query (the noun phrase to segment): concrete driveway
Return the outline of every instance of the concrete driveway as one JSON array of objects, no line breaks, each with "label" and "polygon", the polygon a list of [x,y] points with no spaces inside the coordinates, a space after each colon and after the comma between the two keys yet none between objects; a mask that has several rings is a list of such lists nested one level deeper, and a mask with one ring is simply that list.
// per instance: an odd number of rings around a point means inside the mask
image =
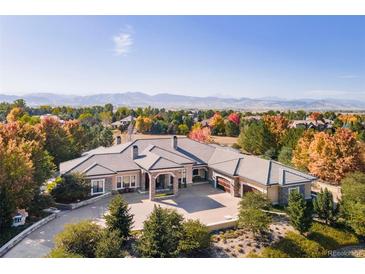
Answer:
[{"label": "concrete driveway", "polygon": [[[154,205],[159,205],[162,207],[175,209],[189,219],[197,219],[206,224],[222,221],[228,216],[237,216],[239,198],[233,197],[229,194],[214,188],[208,184],[201,184],[199,185],[194,185],[185,189],[180,189],[178,196],[167,199],[159,200],[153,202],[148,200],[148,195],[144,195],[137,193],[131,193],[123,194],[124,199],[128,202],[134,215],[134,229],[139,229],[143,228],[143,222],[153,210]],[[65,224],[76,223],[82,220],[91,219],[101,224],[104,224],[103,216],[106,211],[111,198],[109,197],[92,204],[72,211],[65,211],[60,214],[59,217],[40,228],[29,235],[6,254],[4,258],[29,258],[44,257],[53,247],[53,237],[58,233],[63,230]]]}]

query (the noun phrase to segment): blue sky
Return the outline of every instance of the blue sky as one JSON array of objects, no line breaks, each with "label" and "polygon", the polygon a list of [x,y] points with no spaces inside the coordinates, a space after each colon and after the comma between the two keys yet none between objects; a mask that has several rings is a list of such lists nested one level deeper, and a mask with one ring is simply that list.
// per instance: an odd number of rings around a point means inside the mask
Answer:
[{"label": "blue sky", "polygon": [[98,93],[138,91],[153,94],[165,92],[179,94],[201,96],[244,97],[316,98],[365,99],[365,17],[341,16],[158,16],[1,16],[0,21],[0,93],[19,94],[42,92],[85,95]]}]

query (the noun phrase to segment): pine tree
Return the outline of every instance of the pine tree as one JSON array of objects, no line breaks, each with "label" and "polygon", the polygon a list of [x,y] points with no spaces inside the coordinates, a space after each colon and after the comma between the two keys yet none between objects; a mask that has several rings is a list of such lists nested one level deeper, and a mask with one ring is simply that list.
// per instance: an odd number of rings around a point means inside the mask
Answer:
[{"label": "pine tree", "polygon": [[336,210],[334,206],[332,193],[328,191],[327,187],[324,191],[322,189],[321,191],[313,202],[313,209],[320,219],[324,220],[326,224],[333,223],[335,219],[336,214]]},{"label": "pine tree", "polygon": [[312,222],[312,209],[307,203],[300,193],[296,191],[292,191],[289,195],[288,207],[287,209],[290,219],[290,221],[294,228],[295,228],[302,234],[306,232],[310,229]]},{"label": "pine tree", "polygon": [[149,217],[144,223],[143,233],[138,242],[138,249],[143,257],[161,258],[172,257],[176,257],[179,253],[178,246],[183,234],[183,217],[174,210],[161,208],[160,206],[155,206],[153,211]]},{"label": "pine tree", "polygon": [[130,213],[130,209],[127,203],[123,199],[121,195],[117,195],[113,199],[109,205],[109,214],[104,215],[106,222],[107,226],[109,230],[115,230],[119,231],[121,237],[126,238],[130,237],[130,231],[133,224],[133,214]]}]

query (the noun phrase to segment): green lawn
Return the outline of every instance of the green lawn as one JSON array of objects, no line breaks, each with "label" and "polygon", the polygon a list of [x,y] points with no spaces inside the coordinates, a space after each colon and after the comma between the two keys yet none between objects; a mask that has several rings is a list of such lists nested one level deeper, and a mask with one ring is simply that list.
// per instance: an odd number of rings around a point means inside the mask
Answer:
[{"label": "green lawn", "polygon": [[249,254],[248,257],[280,258],[309,258],[328,257],[331,251],[344,246],[359,244],[359,240],[355,234],[344,229],[336,228],[317,222],[313,224],[308,237],[292,232],[288,232],[287,236],[271,246],[264,249],[260,255],[254,254]]}]

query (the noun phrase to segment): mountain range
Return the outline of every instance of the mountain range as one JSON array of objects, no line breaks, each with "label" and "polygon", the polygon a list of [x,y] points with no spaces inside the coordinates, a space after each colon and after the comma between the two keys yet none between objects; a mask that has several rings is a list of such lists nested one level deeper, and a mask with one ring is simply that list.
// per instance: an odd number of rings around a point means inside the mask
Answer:
[{"label": "mountain range", "polygon": [[162,93],[154,95],[150,95],[140,92],[128,92],[124,93],[103,93],[84,96],[74,95],[64,95],[49,93],[34,93],[21,96],[0,94],[0,102],[12,102],[17,99],[24,99],[29,106],[37,106],[44,105],[59,106],[63,105],[76,106],[83,106],[102,105],[110,103],[116,106],[143,107],[149,106],[156,107],[161,107],[173,109],[179,108],[192,109],[233,109],[257,111],[262,110],[286,110],[290,109],[295,110],[299,109],[308,110],[365,110],[365,101],[353,100],[327,99],[300,99],[290,100],[273,97],[269,97],[256,99],[250,98],[233,98],[205,97],[178,95],[166,93]]}]

